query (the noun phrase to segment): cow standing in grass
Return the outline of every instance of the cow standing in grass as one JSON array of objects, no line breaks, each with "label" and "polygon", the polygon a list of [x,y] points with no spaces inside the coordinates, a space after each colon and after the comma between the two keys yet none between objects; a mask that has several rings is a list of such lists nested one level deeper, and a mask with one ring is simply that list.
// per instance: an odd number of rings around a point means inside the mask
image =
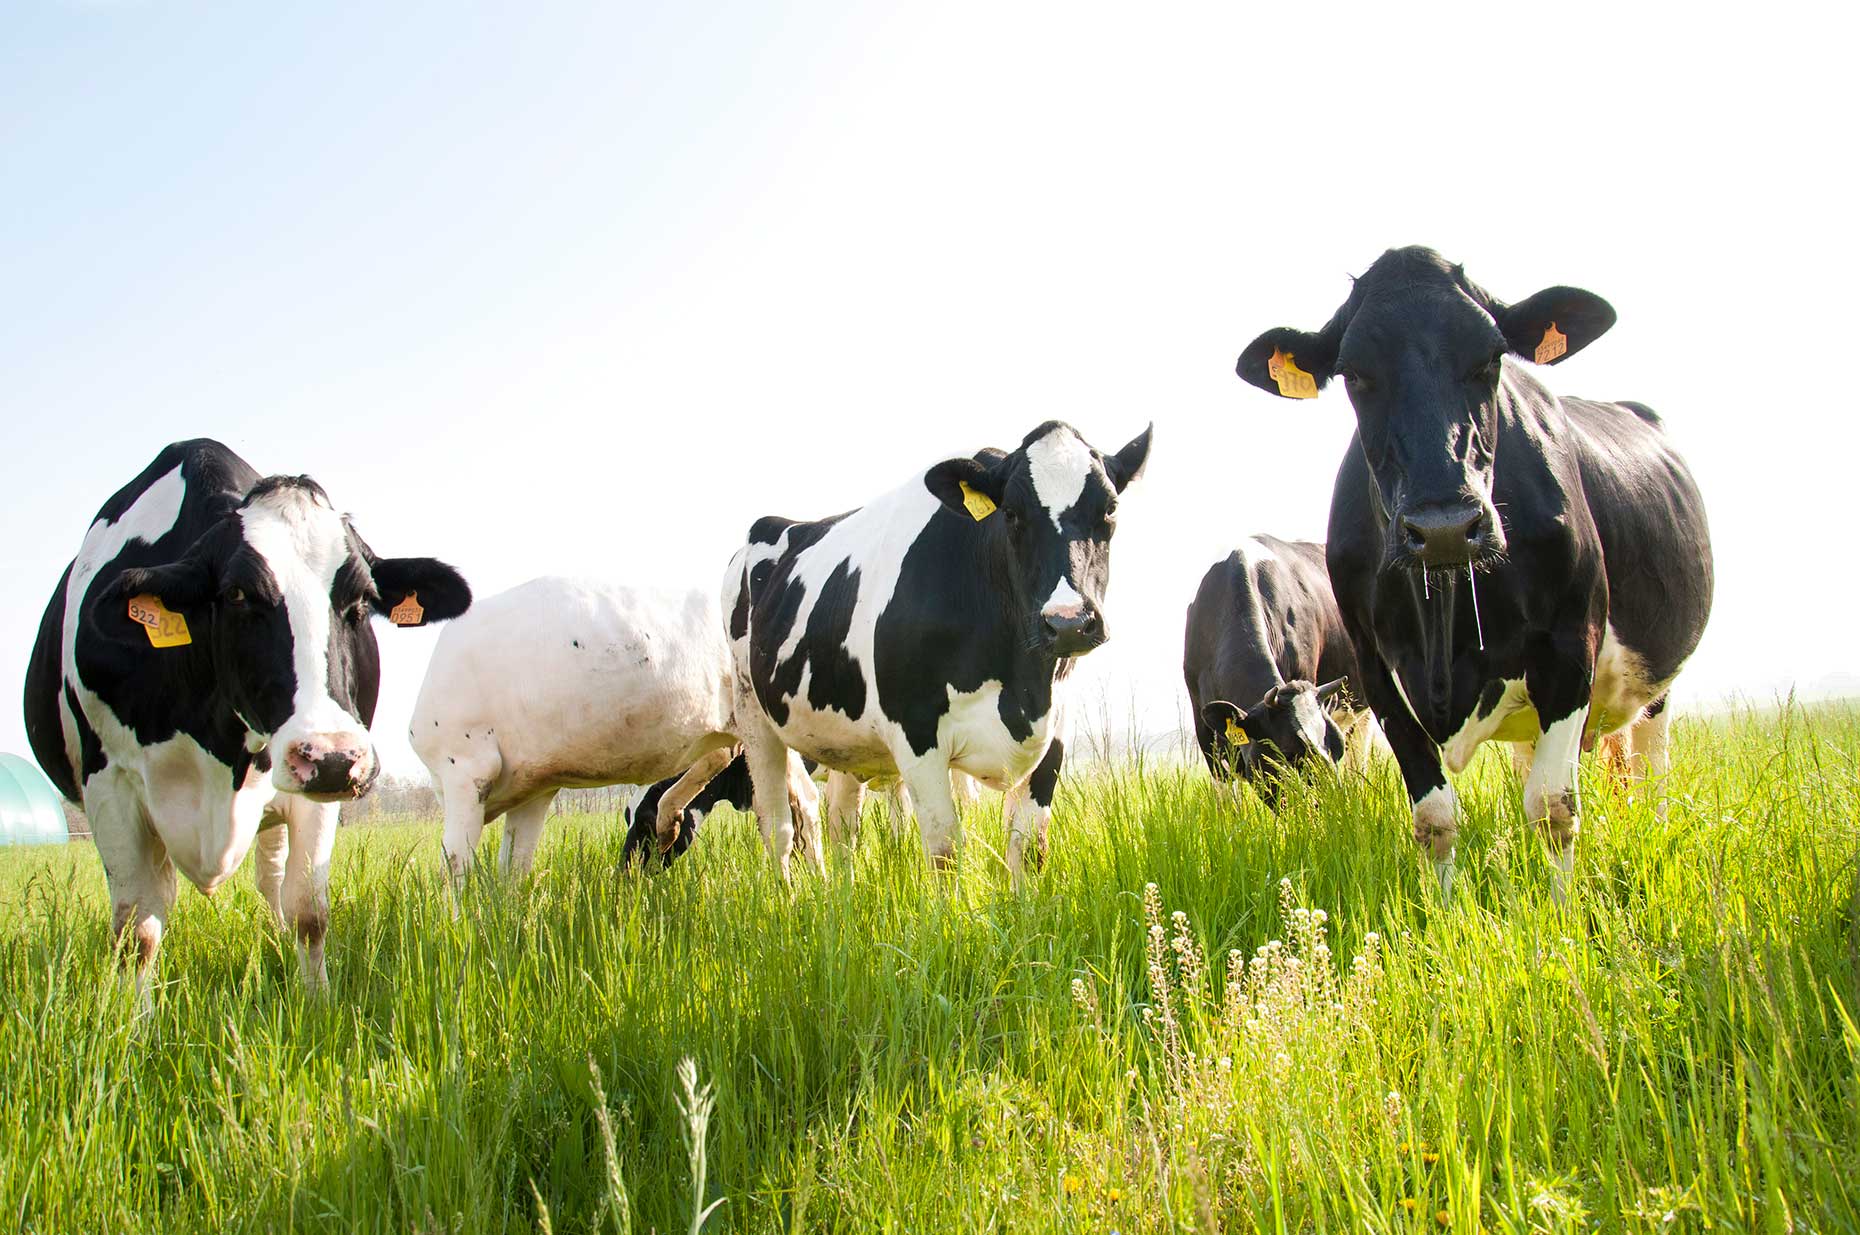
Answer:
[{"label": "cow standing in grass", "polygon": [[[507,818],[498,863],[507,875],[528,872],[551,804],[559,790],[675,779],[655,799],[656,818],[671,821],[668,849],[689,804],[736,754],[735,674],[714,595],[706,591],[670,593],[575,578],[543,577],[480,601],[466,618],[449,627],[435,648],[410,721],[409,740],[439,789],[444,809],[444,852],[455,883],[469,872],[486,822]],[[803,819],[812,824],[818,796],[796,760],[791,781]]]},{"label": "cow standing in grass", "polygon": [[1497,300],[1430,249],[1390,250],[1356,281],[1346,302],[1319,332],[1273,328],[1250,343],[1237,364],[1244,380],[1285,397],[1312,397],[1333,376],[1343,377],[1358,425],[1335,482],[1327,550],[1330,576],[1362,670],[1361,684],[1400,766],[1412,804],[1416,840],[1430,851],[1448,888],[1458,824],[1456,798],[1443,769],[1463,770],[1483,741],[1498,739],[1532,746],[1523,796],[1526,815],[1546,830],[1561,893],[1572,869],[1580,819],[1574,772],[1578,753],[1604,734],[1626,729],[1636,776],[1662,776],[1667,769],[1667,691],[1704,632],[1712,597],[1712,556],[1704,506],[1693,478],[1653,412],[1642,405],[1562,398],[1548,391],[1520,360],[1558,364],[1601,336],[1616,320],[1611,306],[1586,290],[1554,286],[1513,305]]},{"label": "cow standing in grass", "polygon": [[378,690],[378,652],[370,616],[391,614],[396,624],[417,625],[455,617],[470,605],[470,589],[455,570],[430,558],[378,558],[316,483],[303,476],[260,477],[244,460],[217,442],[202,439],[170,445],[102,507],[46,609],[27,672],[24,707],[29,741],[41,765],[67,798],[84,806],[108,880],[115,932],[133,938],[142,997],[177,890],[176,870],[209,895],[238,867],[255,841],[257,884],[276,916],[296,934],[304,980],[312,990],[326,987],[327,884],[340,803],[364,794],[380,770],[368,733]]},{"label": "cow standing in grass", "polygon": [[1355,702],[1346,685],[1356,674],[1355,655],[1332,594],[1321,544],[1255,535],[1207,571],[1186,616],[1184,670],[1197,741],[1213,775],[1223,783],[1235,775],[1254,783],[1270,804],[1277,804],[1279,772],[1314,761],[1363,763],[1370,730],[1367,708]]},{"label": "cow standing in grass", "polygon": [[[1148,429],[1114,455],[1099,454],[1070,426],[1053,420],[1034,429],[1013,452],[989,451],[936,464],[865,507],[821,522],[759,519],[725,575],[724,602],[737,663],[743,738],[768,851],[786,873],[794,838],[780,784],[788,748],[861,779],[900,777],[909,790],[926,852],[938,863],[952,858],[959,836],[948,772],[956,768],[1005,793],[1008,869],[1017,885],[1029,839],[1037,860],[1045,810],[1030,797],[1031,779],[1048,772],[1055,781],[1063,752],[1053,724],[1054,683],[1064,660],[1088,653],[1108,638],[1102,606],[1120,497],[1143,470],[1151,443]],[[820,865],[818,846],[803,852]]]}]

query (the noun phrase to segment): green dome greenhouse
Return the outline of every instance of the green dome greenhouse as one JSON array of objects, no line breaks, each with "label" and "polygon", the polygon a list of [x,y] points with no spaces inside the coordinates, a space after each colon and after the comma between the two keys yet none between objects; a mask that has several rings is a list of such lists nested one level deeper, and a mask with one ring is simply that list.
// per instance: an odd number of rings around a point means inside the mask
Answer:
[{"label": "green dome greenhouse", "polygon": [[62,843],[69,838],[61,796],[35,764],[17,755],[0,753],[0,845],[46,843]]}]

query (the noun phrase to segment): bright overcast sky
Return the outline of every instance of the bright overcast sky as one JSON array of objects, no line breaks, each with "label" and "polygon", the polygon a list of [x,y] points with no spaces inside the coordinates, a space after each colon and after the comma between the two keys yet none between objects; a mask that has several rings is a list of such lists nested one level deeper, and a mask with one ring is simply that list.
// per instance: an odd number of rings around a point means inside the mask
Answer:
[{"label": "bright overcast sky", "polygon": [[[1238,350],[1268,325],[1319,326],[1384,247],[1431,244],[1506,300],[1561,282],[1591,288],[1620,311],[1614,332],[1547,376],[1553,390],[1650,402],[1694,465],[1712,517],[1718,562],[1717,610],[1678,693],[1693,705],[1784,689],[1860,690],[1848,503],[1859,436],[1841,364],[1855,337],[1853,15],[1832,5],[1686,9],[1620,4],[1302,7],[968,3],[842,6],[54,3],[15,0],[0,30],[0,401],[8,463],[0,493],[0,694],[15,701],[42,608],[98,506],[170,439],[214,435],[262,471],[312,473],[382,554],[437,554],[460,567],[481,595],[558,571],[711,588],[753,517],[837,513],[895,485],[907,472],[1063,417],[1107,451],[1155,421],[1150,471],[1122,507],[1107,614],[1113,642],[1084,662],[1086,689],[1134,705],[1146,732],[1178,717],[1183,611],[1206,567],[1251,531],[1319,538],[1352,414],[1340,388],[1306,404],[1276,400],[1233,376]],[[379,625],[386,679],[375,730],[390,770],[417,770],[402,735],[434,636]],[[0,749],[26,749],[18,707],[0,710]]]}]

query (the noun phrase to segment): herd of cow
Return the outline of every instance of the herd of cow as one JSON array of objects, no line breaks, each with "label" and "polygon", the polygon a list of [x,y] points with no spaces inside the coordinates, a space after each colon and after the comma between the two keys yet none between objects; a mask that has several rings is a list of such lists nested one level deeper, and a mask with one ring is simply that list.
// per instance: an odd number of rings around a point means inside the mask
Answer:
[{"label": "herd of cow", "polygon": [[[729,562],[722,588],[678,596],[549,577],[475,603],[459,572],[431,558],[380,558],[308,476],[261,476],[223,445],[202,439],[170,445],[102,507],[47,606],[25,681],[26,730],[38,762],[89,818],[108,881],[115,929],[145,979],[176,893],[176,870],[209,893],[255,849],[257,883],[282,925],[294,932],[308,985],[326,986],[327,884],[340,802],[368,792],[379,770],[369,736],[379,677],[372,614],[406,626],[447,621],[413,713],[409,737],[442,794],[447,863],[462,878],[487,820],[506,817],[503,865],[526,870],[551,801],[561,787],[659,782],[635,813],[627,852],[681,850],[705,805],[730,799],[753,810],[769,853],[785,874],[797,841],[805,861],[822,866],[821,832],[850,843],[868,784],[907,793],[929,858],[948,862],[958,845],[958,798],[971,780],[1003,791],[1011,878],[1041,859],[1061,759],[1058,692],[1072,662],[1108,639],[1104,600],[1121,498],[1146,467],[1151,431],[1103,454],[1063,422],[1045,422],[1013,448],[942,460],[861,509],[818,521],[760,518]],[[1416,835],[1450,888],[1458,809],[1445,769],[1462,770],[1486,740],[1511,741],[1524,771],[1524,810],[1544,828],[1562,893],[1578,829],[1575,760],[1600,737],[1620,733],[1633,774],[1657,781],[1666,768],[1666,691],[1701,637],[1712,598],[1712,564],[1704,507],[1689,472],[1646,406],[1558,398],[1519,360],[1555,365],[1611,327],[1614,311],[1591,292],[1556,286],[1509,305],[1428,249],[1408,248],[1378,258],[1321,330],[1269,329],[1243,351],[1239,376],[1281,397],[1312,398],[1335,375],[1344,381],[1358,424],[1335,481],[1326,545],[1254,537],[1208,572],[1188,613],[1184,667],[1198,742],[1217,778],[1247,777],[1271,800],[1282,776],[1306,763],[1361,757],[1374,716],[1407,784]]]}]

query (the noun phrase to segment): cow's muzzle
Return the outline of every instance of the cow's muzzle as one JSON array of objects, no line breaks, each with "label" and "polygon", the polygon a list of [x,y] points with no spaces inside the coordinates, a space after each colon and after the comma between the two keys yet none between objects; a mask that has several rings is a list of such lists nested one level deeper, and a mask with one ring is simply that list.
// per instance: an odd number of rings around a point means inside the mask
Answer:
[{"label": "cow's muzzle", "polygon": [[284,771],[295,791],[317,801],[342,801],[360,797],[371,788],[378,774],[378,763],[368,743],[348,734],[314,734],[290,745],[286,752]]},{"label": "cow's muzzle", "polygon": [[1102,618],[1095,606],[1088,603],[1063,610],[1050,610],[1042,613],[1041,617],[1043,634],[1048,647],[1054,654],[1063,657],[1073,657],[1085,654],[1104,643],[1109,638]]},{"label": "cow's muzzle", "polygon": [[1392,549],[1400,564],[1426,569],[1463,567],[1481,561],[1503,550],[1502,538],[1492,511],[1484,503],[1455,502],[1410,508],[1399,514],[1394,522]]}]

